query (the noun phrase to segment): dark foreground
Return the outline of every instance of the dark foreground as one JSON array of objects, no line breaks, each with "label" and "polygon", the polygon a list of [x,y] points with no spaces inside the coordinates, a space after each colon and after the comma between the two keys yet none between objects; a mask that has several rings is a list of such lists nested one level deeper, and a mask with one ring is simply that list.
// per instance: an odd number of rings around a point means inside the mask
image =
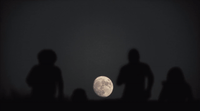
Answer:
[{"label": "dark foreground", "polygon": [[52,101],[48,100],[40,100],[36,101],[29,98],[29,97],[26,97],[22,98],[11,98],[13,99],[6,98],[6,99],[4,98],[0,99],[0,103],[131,103],[146,104],[153,104],[162,103],[160,104],[167,103],[200,103],[200,100],[195,100],[188,102],[160,102],[156,100],[149,100],[145,102],[128,101],[124,101],[120,99],[112,99],[96,100],[92,100],[76,101],[72,101],[67,98],[57,99]]},{"label": "dark foreground", "polygon": [[127,110],[144,111],[148,111],[153,110],[153,111],[157,110],[161,111],[162,110],[187,110],[192,111],[190,110],[195,110],[196,108],[200,108],[200,100],[195,100],[191,102],[183,103],[179,102],[169,103],[162,103],[155,100],[151,100],[146,102],[125,102],[119,99],[106,100],[97,100],[79,101],[69,101],[67,98],[59,100],[51,101],[43,101],[37,102],[39,101],[33,101],[29,98],[16,98],[14,99],[1,99],[0,104],[1,111],[16,110],[27,110],[25,111],[32,110],[57,110],[55,111],[62,110],[66,110],[64,111],[71,110],[107,110],[111,111],[116,110],[121,110],[125,111]]}]

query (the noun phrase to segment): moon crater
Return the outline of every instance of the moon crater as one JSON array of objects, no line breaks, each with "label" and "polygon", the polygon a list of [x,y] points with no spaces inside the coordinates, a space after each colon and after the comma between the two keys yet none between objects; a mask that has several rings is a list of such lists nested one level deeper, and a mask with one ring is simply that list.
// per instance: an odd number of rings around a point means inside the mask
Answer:
[{"label": "moon crater", "polygon": [[94,80],[94,82],[93,87],[94,91],[98,96],[103,97],[107,97],[112,93],[114,86],[113,88],[113,83],[112,82],[108,77],[104,76],[100,76],[98,77]]}]

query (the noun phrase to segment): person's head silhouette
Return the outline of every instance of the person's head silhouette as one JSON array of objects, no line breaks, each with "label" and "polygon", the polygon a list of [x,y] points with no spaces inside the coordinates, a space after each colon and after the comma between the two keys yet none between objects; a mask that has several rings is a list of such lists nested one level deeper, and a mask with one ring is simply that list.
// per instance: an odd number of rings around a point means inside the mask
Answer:
[{"label": "person's head silhouette", "polygon": [[184,82],[185,81],[184,76],[182,70],[178,67],[174,67],[170,69],[167,76],[167,82],[171,82],[176,83]]},{"label": "person's head silhouette", "polygon": [[82,102],[87,100],[87,96],[85,90],[81,89],[82,88],[79,88],[75,89],[72,95],[72,99],[71,97],[72,101],[77,102],[81,102],[82,100]]},{"label": "person's head silhouette", "polygon": [[38,55],[38,59],[40,64],[52,65],[56,62],[57,58],[56,54],[53,50],[49,49],[45,49],[41,51],[40,51]]},{"label": "person's head silhouette", "polygon": [[131,49],[129,52],[128,56],[129,62],[134,64],[139,62],[139,58],[140,59],[138,50],[134,49]]}]

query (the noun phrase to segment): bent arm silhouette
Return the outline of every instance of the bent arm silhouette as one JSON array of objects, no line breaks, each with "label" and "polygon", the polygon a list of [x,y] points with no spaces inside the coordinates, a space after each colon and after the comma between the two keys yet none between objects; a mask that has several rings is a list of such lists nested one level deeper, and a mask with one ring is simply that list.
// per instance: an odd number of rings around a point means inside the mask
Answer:
[{"label": "bent arm silhouette", "polygon": [[125,72],[124,74],[124,68],[122,67],[120,71],[119,75],[117,79],[117,84],[118,86],[123,84],[125,82],[124,78],[125,80],[124,76]]},{"label": "bent arm silhouette", "polygon": [[27,82],[28,86],[33,87],[35,80],[34,81],[35,76],[34,78],[35,73],[34,75],[36,68],[37,67],[33,67],[28,75],[26,79],[26,84]]}]

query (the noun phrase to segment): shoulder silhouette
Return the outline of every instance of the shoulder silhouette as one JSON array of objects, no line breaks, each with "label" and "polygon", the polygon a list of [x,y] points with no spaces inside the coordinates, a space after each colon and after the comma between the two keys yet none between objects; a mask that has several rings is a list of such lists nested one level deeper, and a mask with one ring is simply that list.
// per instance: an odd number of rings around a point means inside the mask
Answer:
[{"label": "shoulder silhouette", "polygon": [[[151,91],[154,79],[153,76],[152,72],[150,68],[147,64],[143,63],[142,63],[138,60],[140,59],[139,55],[139,52],[135,49],[131,49],[128,55],[129,63],[124,66],[121,68],[120,73],[117,80],[117,85],[125,84],[125,89],[123,93],[122,99],[125,101],[145,101],[149,99],[151,95]],[[149,79],[148,80],[147,88],[145,90],[145,78]]]},{"label": "shoulder silhouette", "polygon": [[167,75],[167,80],[162,83],[163,87],[160,94],[159,99],[159,101],[164,102],[184,102],[191,101],[193,98],[191,89],[188,83],[185,81],[184,76],[182,70],[178,67],[174,67],[170,69]]},{"label": "shoulder silhouette", "polygon": [[61,72],[61,70],[56,66],[53,64],[55,63],[57,58],[55,52],[51,50],[42,50],[38,55],[39,64],[34,66],[31,70],[26,80],[27,83],[32,89],[31,95],[34,100],[45,100],[49,101],[50,100],[54,100],[55,98],[56,90],[58,86],[59,92],[59,97],[63,96],[63,82]]}]

